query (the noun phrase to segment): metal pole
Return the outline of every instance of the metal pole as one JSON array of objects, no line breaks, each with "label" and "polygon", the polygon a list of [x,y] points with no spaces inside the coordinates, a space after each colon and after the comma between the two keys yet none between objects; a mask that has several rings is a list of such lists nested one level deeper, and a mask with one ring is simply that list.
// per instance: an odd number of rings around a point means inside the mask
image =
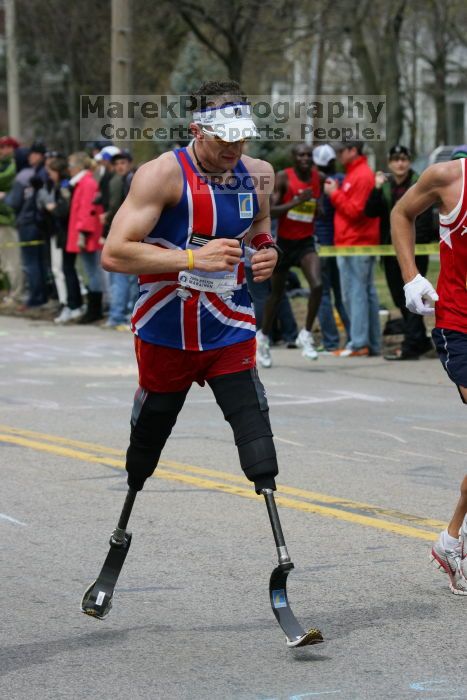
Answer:
[{"label": "metal pole", "polygon": [[8,131],[9,135],[16,138],[20,138],[20,133],[21,129],[20,118],[19,81],[16,38],[15,23],[15,0],[4,0],[5,16],[6,63],[7,91],[8,113]]}]

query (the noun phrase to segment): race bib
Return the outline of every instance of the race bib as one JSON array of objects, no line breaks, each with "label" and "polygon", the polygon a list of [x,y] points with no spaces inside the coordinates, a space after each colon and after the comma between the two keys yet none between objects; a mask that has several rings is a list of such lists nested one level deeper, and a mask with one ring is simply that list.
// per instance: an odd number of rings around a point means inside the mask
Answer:
[{"label": "race bib", "polygon": [[237,286],[237,272],[207,272],[183,271],[179,273],[178,279],[179,283],[182,287],[196,290],[202,292],[210,292],[218,294],[233,292]]},{"label": "race bib", "polygon": [[312,223],[314,219],[316,210],[316,203],[317,205],[315,198],[307,201],[303,202],[292,208],[288,211],[286,217],[287,219],[304,223]]}]

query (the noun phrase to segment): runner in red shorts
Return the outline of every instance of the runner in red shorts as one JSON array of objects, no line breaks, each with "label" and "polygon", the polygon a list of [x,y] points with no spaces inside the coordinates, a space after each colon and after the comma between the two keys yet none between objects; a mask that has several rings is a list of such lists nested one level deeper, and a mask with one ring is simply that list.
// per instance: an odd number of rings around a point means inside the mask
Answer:
[{"label": "runner in red shorts", "polygon": [[[434,165],[427,169],[416,183],[399,201],[393,210],[391,217],[392,236],[405,284],[406,305],[410,311],[424,315],[435,314],[436,324],[432,334],[441,362],[449,377],[456,385],[462,402],[467,405],[467,159],[467,145],[453,151],[452,161]],[[451,592],[458,595],[467,595],[467,475],[461,483],[461,495],[449,525],[432,547],[431,560],[442,570],[449,574]],[[436,292],[428,280],[421,276],[416,268],[414,252],[415,236],[414,222],[417,216],[435,203],[440,203],[440,273]],[[430,302],[435,302],[434,309]]]},{"label": "runner in red shorts", "polygon": [[244,140],[258,135],[249,105],[237,82],[205,82],[191,99],[196,103],[190,127],[194,137],[189,146],[165,154],[141,167],[134,176],[127,198],[115,217],[101,259],[106,270],[139,275],[140,294],[131,319],[139,371],[139,387],[135,395],[126,463],[129,487],[118,523],[111,536],[108,556],[96,581],[85,590],[80,609],[92,617],[105,618],[111,607],[114,588],[132,539],[127,527],[135,498],[153,472],[193,382],[208,383],[233,433],[242,469],[258,494],[264,495],[279,562],[270,577],[270,604],[291,648],[322,642],[319,629],[303,630],[289,607],[285,581],[293,566],[284,539],[274,497],[278,468],[265,391],[258,377],[255,362],[256,325],[245,277],[245,255],[247,246],[255,283],[269,279],[279,257],[270,233],[269,194],[273,190],[274,172],[268,163],[242,155]]},{"label": "runner in red shorts", "polygon": [[278,257],[270,232],[269,197],[266,184],[261,190],[257,182],[273,183],[273,171],[268,163],[242,155],[245,139],[258,135],[246,99],[236,83],[204,83],[193,99],[198,100],[191,126],[194,138],[190,146],[166,153],[139,168],[133,180],[129,195],[115,217],[103,253],[103,265],[107,270],[139,275],[140,294],[133,313],[131,326],[134,333],[140,385],[135,397],[126,466],[129,487],[139,491],[154,470],[192,383],[209,384],[226,419],[232,426],[242,468],[259,494],[264,487],[274,490],[278,470],[264,389],[258,377],[255,365],[255,320],[244,274],[245,244],[253,248],[252,267],[255,281],[263,281],[271,276]]}]

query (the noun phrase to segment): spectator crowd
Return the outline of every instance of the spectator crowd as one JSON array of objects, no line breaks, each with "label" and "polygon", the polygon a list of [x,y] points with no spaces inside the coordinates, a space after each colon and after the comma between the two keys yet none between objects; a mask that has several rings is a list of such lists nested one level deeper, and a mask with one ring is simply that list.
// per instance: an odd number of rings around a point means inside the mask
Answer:
[{"label": "spectator crowd", "polygon": [[[336,146],[299,144],[293,149],[291,167],[277,173],[275,192],[271,199],[271,213],[281,255],[272,279],[259,285],[248,279],[258,324],[258,362],[263,368],[272,366],[271,345],[282,340],[289,347],[300,347],[305,358],[313,360],[324,354],[346,357],[367,357],[381,354],[380,306],[374,280],[379,256],[352,254],[352,246],[373,246],[390,243],[390,210],[418,177],[411,165],[411,153],[402,145],[395,145],[388,152],[388,172],[372,172],[360,142],[345,142]],[[109,329],[128,330],[130,314],[138,295],[137,276],[103,272],[99,256],[115,215],[128,193],[135,169],[129,152],[107,143],[96,143],[88,150],[65,155],[37,143],[24,148],[13,137],[0,137],[0,236],[1,312],[40,318],[53,318],[57,324],[98,322]],[[406,310],[402,277],[395,256],[384,256],[381,261],[391,298],[401,314],[399,328],[404,338],[401,347],[384,357],[389,360],[415,359],[433,348],[422,318]],[[434,211],[428,210],[416,222],[416,243],[428,243],[437,239]],[[289,301],[295,293],[308,297],[304,328],[299,329]],[[418,269],[425,276],[429,262],[429,255],[417,256]],[[319,246],[335,246],[336,256],[319,257]],[[305,290],[293,269],[299,267]],[[317,324],[320,330],[319,343],[315,343]]]},{"label": "spectator crowd", "polygon": [[114,216],[128,194],[134,170],[131,154],[112,145],[97,146],[90,152],[75,152],[68,156],[56,151],[48,151],[43,143],[35,143],[24,149],[13,137],[0,137],[0,271],[3,275],[2,285],[5,291],[0,307],[1,311],[41,318],[49,317],[56,310],[54,321],[58,324],[73,322],[86,324],[104,321],[104,310],[107,314],[105,326],[126,331],[130,312],[137,296],[137,281],[135,276],[103,273],[100,263],[100,253]]}]

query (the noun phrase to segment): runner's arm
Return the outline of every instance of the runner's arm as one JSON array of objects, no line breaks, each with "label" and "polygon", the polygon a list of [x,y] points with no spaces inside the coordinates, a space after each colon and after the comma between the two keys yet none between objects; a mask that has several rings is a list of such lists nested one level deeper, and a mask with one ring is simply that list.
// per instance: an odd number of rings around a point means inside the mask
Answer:
[{"label": "runner's arm", "polygon": [[[265,248],[254,253],[251,259],[253,276],[254,282],[262,282],[268,279],[272,274],[278,259],[278,251],[274,248]],[[270,200],[268,188],[266,186],[264,191],[258,193],[259,210],[246,237],[247,246],[258,233],[266,233],[270,234],[271,229]],[[268,163],[264,163],[264,171],[263,175],[265,180],[272,180],[273,174],[272,168]]]},{"label": "runner's arm", "polygon": [[[115,216],[102,253],[102,264],[105,270],[130,274],[147,274],[177,272],[188,269],[189,259],[186,250],[161,248],[155,245],[142,245],[141,243],[157,224],[164,208],[175,205],[182,195],[183,183],[177,161],[171,152],[138,168],[132,180],[129,194]],[[241,255],[237,240],[215,239],[198,250],[193,251],[194,267],[202,270],[211,271],[233,270]]]},{"label": "runner's arm", "polygon": [[439,188],[446,184],[444,171],[437,166],[433,166],[425,171],[418,180],[401,198],[393,208],[391,214],[391,237],[396,252],[404,282],[407,283],[415,278],[419,274],[415,260],[415,218],[427,209],[439,199]]},{"label": "runner's arm", "polygon": [[114,217],[102,254],[102,265],[106,270],[131,274],[145,274],[181,271],[187,267],[187,252],[179,250],[168,250],[152,245],[141,245],[140,243],[151,231],[157,223],[164,207],[171,204],[172,191],[181,189],[177,179],[175,158],[166,155],[143,165],[135,173],[128,196]]}]

